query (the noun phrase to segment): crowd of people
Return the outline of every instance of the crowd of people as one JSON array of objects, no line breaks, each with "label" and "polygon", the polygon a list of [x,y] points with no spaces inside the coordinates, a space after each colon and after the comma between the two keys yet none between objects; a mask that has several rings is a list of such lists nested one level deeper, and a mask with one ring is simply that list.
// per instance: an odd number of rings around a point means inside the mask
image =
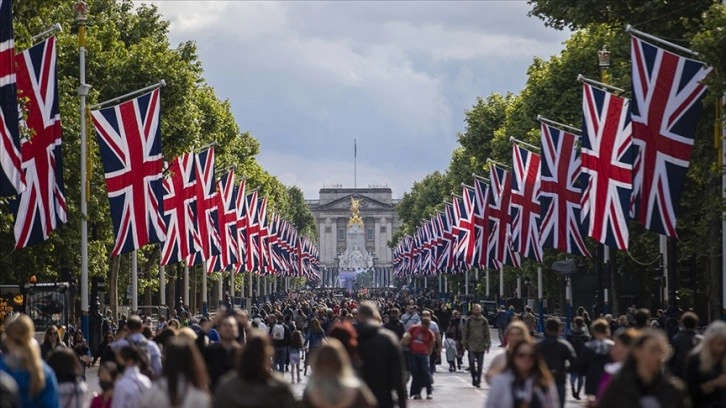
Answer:
[{"label": "crowd of people", "polygon": [[[25,315],[13,315],[3,323],[0,362],[0,407],[72,407],[111,408],[162,407],[405,407],[410,399],[433,399],[437,367],[442,364],[450,372],[469,372],[472,387],[482,388],[482,376],[489,389],[483,403],[487,407],[534,407],[553,408],[565,406],[568,378],[572,397],[588,407],[726,407],[726,323],[717,320],[700,332],[698,317],[690,311],[682,315],[678,332],[668,333],[646,309],[630,308],[626,316],[615,319],[608,315],[591,321],[582,308],[565,336],[562,322],[555,316],[543,322],[544,334],[537,333],[537,318],[528,307],[519,314],[512,306],[487,313],[479,304],[438,299],[430,294],[412,295],[406,291],[353,293],[344,296],[324,291],[300,291],[260,302],[245,310],[226,302],[213,316],[197,318],[175,313],[154,323],[151,318],[134,315],[104,322],[105,333],[99,346],[91,351],[81,331],[50,327],[39,344],[35,339],[33,321]],[[88,395],[85,370],[98,364],[99,393]],[[492,324],[497,331],[501,352],[495,354],[485,369],[485,355],[493,351]],[[308,378],[301,397],[294,395],[291,385],[303,382],[301,375]]]}]

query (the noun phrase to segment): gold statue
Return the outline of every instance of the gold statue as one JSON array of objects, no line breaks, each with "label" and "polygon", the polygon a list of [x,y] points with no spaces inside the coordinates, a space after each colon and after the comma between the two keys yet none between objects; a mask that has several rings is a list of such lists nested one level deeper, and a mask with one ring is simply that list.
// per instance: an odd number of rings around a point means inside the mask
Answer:
[{"label": "gold statue", "polygon": [[362,228],[364,225],[362,220],[359,214],[360,204],[362,199],[357,200],[351,197],[351,216],[349,220],[348,227],[356,224]]}]

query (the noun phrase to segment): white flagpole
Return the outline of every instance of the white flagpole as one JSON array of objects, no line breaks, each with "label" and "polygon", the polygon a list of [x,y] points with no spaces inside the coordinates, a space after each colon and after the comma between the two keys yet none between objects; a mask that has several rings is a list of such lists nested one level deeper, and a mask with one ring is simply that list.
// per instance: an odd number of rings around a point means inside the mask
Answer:
[{"label": "white flagpole", "polygon": [[183,285],[183,301],[185,306],[186,306],[190,305],[189,300],[189,290],[190,292],[189,283],[189,267],[186,263],[186,260],[185,262],[184,268]]},{"label": "white flagpole", "polygon": [[499,280],[500,286],[499,291],[500,297],[503,301],[504,297],[504,281],[503,266],[499,271]]},{"label": "white flagpole", "polygon": [[165,266],[160,264],[159,269],[159,274],[160,284],[159,289],[160,301],[160,305],[166,305],[166,295],[165,290],[166,292],[165,271]]},{"label": "white flagpole", "polygon": [[538,298],[539,330],[541,332],[543,332],[544,324],[544,316],[543,293],[543,283],[542,268],[540,265],[537,272]]},{"label": "white flagpole", "polygon": [[218,304],[224,300],[223,287],[223,279],[224,281],[223,272],[219,270],[220,275],[218,281]]},{"label": "white flagpole", "polygon": [[230,277],[229,292],[231,299],[230,299],[234,307],[235,287],[235,275],[234,270],[229,270]]},{"label": "white flagpole", "polygon": [[132,313],[138,312],[138,259],[137,252],[135,249],[132,253],[132,291],[131,289],[132,297]]},{"label": "white flagpole", "polygon": [[485,280],[486,287],[485,289],[487,299],[490,295],[490,275],[488,267],[485,271]]},{"label": "white flagpole", "polygon": [[80,176],[81,192],[81,201],[80,205],[81,215],[81,319],[82,330],[87,339],[90,335],[88,311],[89,307],[88,264],[87,208],[87,146],[86,123],[86,97],[90,89],[90,85],[86,84],[85,71],[85,33],[86,11],[87,7],[86,3],[78,0],[75,4],[76,19],[79,24],[79,61],[80,65],[79,72],[80,85],[77,90],[80,98],[80,126],[81,172]]},{"label": "white flagpole", "polygon": [[202,265],[203,269],[202,274],[202,312],[203,316],[208,316],[208,305],[207,272],[207,261],[205,260]]}]

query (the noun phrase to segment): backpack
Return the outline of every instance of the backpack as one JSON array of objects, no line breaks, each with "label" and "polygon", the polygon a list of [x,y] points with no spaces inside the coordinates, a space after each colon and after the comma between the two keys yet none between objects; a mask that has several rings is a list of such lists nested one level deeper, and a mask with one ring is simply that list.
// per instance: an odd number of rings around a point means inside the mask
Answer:
[{"label": "backpack", "polygon": [[273,340],[280,341],[284,340],[285,338],[285,329],[283,325],[278,323],[273,326],[272,331],[272,336]]}]

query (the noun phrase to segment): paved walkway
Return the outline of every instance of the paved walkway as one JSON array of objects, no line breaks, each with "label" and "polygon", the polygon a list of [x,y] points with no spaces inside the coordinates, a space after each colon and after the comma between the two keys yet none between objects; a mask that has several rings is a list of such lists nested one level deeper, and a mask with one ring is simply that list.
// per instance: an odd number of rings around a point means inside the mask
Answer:
[{"label": "paved walkway", "polygon": [[[468,372],[462,370],[455,373],[448,373],[448,364],[446,363],[437,367],[438,371],[434,376],[434,400],[409,400],[409,405],[433,408],[468,407],[483,407],[489,387],[483,380],[481,390],[471,386],[471,377]],[[100,391],[97,374],[98,366],[86,370],[90,401],[92,393]],[[483,367],[485,373],[488,368],[492,359],[504,351],[499,346],[499,342],[495,335],[492,351],[485,356]],[[308,378],[303,375],[301,384],[291,384],[296,397],[301,398]],[[581,402],[574,400],[568,391],[568,397],[565,407],[570,408],[578,408],[584,406]],[[464,367],[469,366],[465,354]],[[290,373],[285,373],[286,380],[290,380]],[[494,328],[491,333],[496,333]],[[442,361],[446,360],[444,355]]]}]

